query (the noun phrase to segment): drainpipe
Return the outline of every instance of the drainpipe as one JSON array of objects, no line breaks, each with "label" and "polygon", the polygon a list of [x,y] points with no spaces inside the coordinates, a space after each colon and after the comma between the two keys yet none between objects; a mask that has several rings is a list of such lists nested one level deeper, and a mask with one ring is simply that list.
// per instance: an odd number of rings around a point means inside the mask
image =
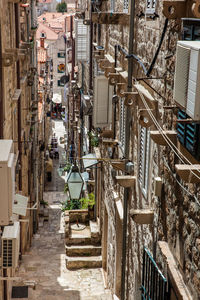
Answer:
[{"label": "drainpipe", "polygon": [[[21,133],[21,97],[19,97],[18,102],[18,142],[19,156],[19,160],[21,167],[19,171],[19,190],[22,190],[22,152]],[[18,4],[15,4],[15,19],[16,37],[16,48],[19,48],[20,35],[19,34],[19,8]],[[17,61],[17,88],[20,89],[20,63],[21,62]]]},{"label": "drainpipe", "polygon": [[[123,227],[123,232],[122,253],[122,261],[121,282],[121,300],[125,300],[126,282],[126,265],[127,243],[127,232],[128,210],[128,204],[130,192],[131,192],[130,188],[125,188],[124,191],[124,206]],[[125,137],[125,155],[126,163],[129,158],[130,135],[131,116],[131,112],[130,108],[126,108],[126,116]],[[131,0],[130,16],[130,20],[129,41],[129,54],[133,54],[134,27],[135,5],[135,0]],[[129,93],[132,89],[132,85],[133,65],[133,60],[131,57],[128,61],[128,91]]]},{"label": "drainpipe", "polygon": [[75,59],[75,42],[73,36],[73,16],[70,16],[70,35],[72,47],[72,67],[71,80],[74,80],[74,75]]},{"label": "drainpipe", "polygon": [[4,118],[3,111],[3,95],[2,78],[3,73],[2,70],[2,53],[1,36],[1,23],[0,26],[0,79],[1,77],[0,84],[0,139],[4,138],[3,137],[3,122]]}]

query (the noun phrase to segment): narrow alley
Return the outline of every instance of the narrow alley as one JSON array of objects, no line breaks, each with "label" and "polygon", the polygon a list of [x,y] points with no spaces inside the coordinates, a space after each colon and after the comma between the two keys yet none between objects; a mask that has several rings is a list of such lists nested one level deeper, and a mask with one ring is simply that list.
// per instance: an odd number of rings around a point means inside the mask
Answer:
[{"label": "narrow alley", "polygon": [[[67,270],[65,260],[64,223],[64,219],[61,210],[61,202],[65,200],[66,196],[63,192],[64,182],[57,174],[57,169],[59,165],[59,161],[54,158],[54,167],[52,181],[48,184],[47,189],[44,193],[43,201],[48,202],[49,217],[47,221],[40,218],[39,228],[38,232],[34,235],[32,246],[30,250],[26,254],[22,256],[22,262],[16,275],[20,279],[13,284],[16,286],[24,285],[29,286],[28,290],[28,300],[54,300],[107,300],[112,299],[111,295],[108,290],[105,290],[103,280],[101,268],[89,269],[81,269],[73,271]],[[64,132],[64,127],[62,126],[62,122],[54,121],[53,131],[58,139]],[[59,157],[61,157],[62,149],[62,145],[59,144]]]}]

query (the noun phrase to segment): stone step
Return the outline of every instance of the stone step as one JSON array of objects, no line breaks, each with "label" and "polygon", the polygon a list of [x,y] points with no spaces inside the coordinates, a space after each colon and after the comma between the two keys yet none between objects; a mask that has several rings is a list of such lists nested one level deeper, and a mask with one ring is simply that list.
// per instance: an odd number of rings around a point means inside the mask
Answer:
[{"label": "stone step", "polygon": [[81,237],[69,237],[67,240],[66,244],[68,245],[66,246],[75,245],[90,245],[91,243],[91,238]]},{"label": "stone step", "polygon": [[86,245],[73,245],[69,246],[65,246],[66,250],[66,255],[71,257],[72,256],[88,256],[86,257],[92,256],[96,256],[101,255],[101,248],[100,246]]},{"label": "stone step", "polygon": [[72,257],[66,256],[66,265],[67,269],[74,270],[72,269],[89,268],[101,268],[102,266],[102,256],[83,257]]}]

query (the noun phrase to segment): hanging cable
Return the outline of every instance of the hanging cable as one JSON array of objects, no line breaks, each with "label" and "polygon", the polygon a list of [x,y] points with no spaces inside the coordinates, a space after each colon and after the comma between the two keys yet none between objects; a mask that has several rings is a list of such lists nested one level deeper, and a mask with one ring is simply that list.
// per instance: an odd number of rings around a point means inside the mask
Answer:
[{"label": "hanging cable", "polygon": [[[140,98],[141,96],[142,101],[150,116],[156,127],[159,131],[162,136],[168,145],[171,149],[177,156],[181,161],[181,162],[185,164],[185,161],[187,161],[189,165],[193,165],[182,153],[172,142],[163,131],[162,127],[160,125],[151,111],[150,108],[147,103],[142,93],[140,92],[139,91]],[[191,173],[197,177],[199,180],[200,178],[196,173],[195,173],[191,170]],[[200,173],[200,170],[197,168],[194,169],[199,173]],[[180,157],[182,156],[183,158]]]}]

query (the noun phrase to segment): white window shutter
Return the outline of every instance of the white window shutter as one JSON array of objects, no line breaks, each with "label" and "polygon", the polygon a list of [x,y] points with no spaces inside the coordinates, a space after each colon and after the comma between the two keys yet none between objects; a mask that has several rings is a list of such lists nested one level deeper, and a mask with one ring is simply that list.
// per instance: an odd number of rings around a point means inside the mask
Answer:
[{"label": "white window shutter", "polygon": [[108,80],[105,76],[101,75],[102,76],[98,76],[95,78],[94,87],[94,97],[93,118],[93,124],[95,128],[101,128],[108,127],[112,122],[112,102],[113,90],[113,86],[109,86],[108,81]]},{"label": "white window shutter", "polygon": [[75,50],[75,56],[76,62],[81,61],[87,61],[89,58],[89,31],[88,26],[83,24],[83,20],[81,19],[76,19],[75,22],[76,33]]}]

